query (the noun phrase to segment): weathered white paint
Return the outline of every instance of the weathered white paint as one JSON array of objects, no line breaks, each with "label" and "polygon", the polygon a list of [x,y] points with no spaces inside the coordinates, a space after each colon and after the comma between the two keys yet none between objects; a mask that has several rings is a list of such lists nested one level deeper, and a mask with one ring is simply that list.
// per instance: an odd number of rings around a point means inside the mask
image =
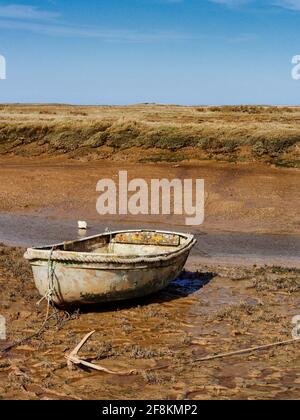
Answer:
[{"label": "weathered white paint", "polygon": [[[144,231],[127,231],[123,232],[113,232],[68,243],[56,245],[54,251],[50,248],[36,249],[28,249],[25,257],[31,262],[36,286],[42,296],[46,295],[49,290],[49,281],[51,284],[53,302],[61,306],[73,304],[87,304],[136,298],[154,293],[164,288],[181,273],[192,247],[196,242],[193,236],[188,234],[176,234],[172,232]],[[53,276],[49,279],[49,261],[50,253]]]}]

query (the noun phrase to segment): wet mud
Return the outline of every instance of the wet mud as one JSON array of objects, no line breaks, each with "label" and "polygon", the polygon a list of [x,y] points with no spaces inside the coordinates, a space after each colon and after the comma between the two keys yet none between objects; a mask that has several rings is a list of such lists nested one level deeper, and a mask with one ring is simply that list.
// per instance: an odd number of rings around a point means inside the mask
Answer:
[{"label": "wet mud", "polygon": [[149,216],[100,216],[96,210],[96,203],[100,193],[96,191],[97,182],[101,179],[111,179],[118,183],[119,170],[127,170],[129,179],[141,178],[150,183],[151,179],[205,179],[205,220],[203,225],[187,227],[195,233],[206,231],[249,233],[300,235],[299,204],[300,200],[299,177],[299,169],[278,169],[262,165],[211,163],[212,162],[169,164],[131,164],[127,162],[77,162],[59,159],[46,160],[34,159],[8,158],[0,160],[0,213],[46,217],[54,221],[64,220],[68,221],[87,220],[95,225],[113,227],[117,225],[134,224],[140,226],[146,224],[162,228],[175,227],[179,230],[186,228],[185,217],[171,215]]},{"label": "wet mud", "polygon": [[[122,163],[122,169],[128,169],[130,177],[157,178],[204,178],[206,183],[206,217],[204,225],[190,230],[177,218],[122,218],[100,217],[96,212],[96,183],[101,178],[116,178],[121,164],[111,162],[85,163],[60,160],[20,159],[6,157],[0,164],[0,241],[7,244],[0,246],[0,315],[6,318],[7,338],[0,341],[0,398],[5,399],[192,399],[298,399],[300,395],[300,359],[299,342],[289,346],[211,361],[195,362],[199,358],[271,343],[292,338],[292,318],[300,314],[299,229],[299,171],[292,169],[279,169],[256,165],[235,165],[202,163],[141,165]],[[76,227],[77,220],[88,220],[90,227],[87,234],[99,233],[105,228],[148,227],[182,231],[191,230],[197,235],[198,243],[187,263],[185,272],[166,289],[152,296],[134,301],[61,311],[53,309],[45,331],[34,338],[4,352],[8,344],[24,339],[38,331],[44,321],[47,307],[44,301],[37,307],[40,297],[35,288],[30,268],[23,258],[24,249],[11,246],[42,245],[76,238],[78,234]],[[79,353],[84,358],[117,372],[138,368],[139,375],[123,376],[79,369],[69,371],[65,356],[92,330],[97,331]]]},{"label": "wet mud", "polygon": [[[181,276],[166,289],[152,296],[134,301],[90,307],[69,312],[51,310],[52,316],[45,331],[37,337],[0,355],[0,394],[3,399],[185,399],[298,399],[300,394],[300,354],[298,342],[289,346],[211,361],[192,363],[195,359],[211,355],[270,343],[292,338],[292,317],[299,315],[300,293],[300,270],[275,267],[242,267],[212,264],[198,264],[190,260]],[[1,342],[1,350],[10,343],[28,336],[37,331],[45,318],[46,304],[35,305],[40,298],[35,290],[30,269],[22,257],[23,249],[0,246],[0,281],[1,293],[0,312],[7,320],[7,340]],[[84,358],[114,371],[124,371],[132,368],[140,371],[139,375],[123,376],[79,369],[68,371],[65,356],[92,330],[97,331],[79,354]]]}]

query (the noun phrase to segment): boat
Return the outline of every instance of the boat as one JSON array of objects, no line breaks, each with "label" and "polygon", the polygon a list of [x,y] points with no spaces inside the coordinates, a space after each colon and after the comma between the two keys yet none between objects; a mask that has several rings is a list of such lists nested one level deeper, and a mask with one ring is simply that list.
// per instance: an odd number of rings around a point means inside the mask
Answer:
[{"label": "boat", "polygon": [[98,235],[50,246],[28,249],[24,256],[31,264],[35,283],[40,295],[60,307],[91,304],[132,299],[152,294],[163,289],[181,273],[191,250],[196,242],[194,236],[190,234],[172,232],[145,230],[127,230],[123,231],[108,232]]}]

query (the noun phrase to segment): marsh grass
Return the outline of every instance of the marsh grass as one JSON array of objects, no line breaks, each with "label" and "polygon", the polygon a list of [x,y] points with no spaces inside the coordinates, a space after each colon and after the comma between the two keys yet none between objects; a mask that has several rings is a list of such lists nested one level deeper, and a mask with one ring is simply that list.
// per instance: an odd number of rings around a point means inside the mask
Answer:
[{"label": "marsh grass", "polygon": [[0,110],[0,154],[10,153],[23,156],[54,155],[66,155],[70,157],[79,157],[96,154],[97,150],[106,147],[111,148],[112,154],[136,148],[143,150],[157,149],[165,152],[158,155],[141,157],[138,152],[137,161],[169,161],[173,155],[172,162],[192,158],[225,160],[234,161],[241,160],[271,162],[283,166],[297,166],[299,162],[300,130],[299,124],[300,108],[296,107],[233,106],[217,107],[186,107],[145,104],[125,107],[81,107],[61,105],[1,105]]},{"label": "marsh grass", "polygon": [[1,269],[8,273],[19,280],[23,283],[31,279],[32,275],[31,269],[29,263],[23,258],[24,250],[20,248],[12,248],[14,247],[9,248],[4,245],[0,244],[0,265]]},{"label": "marsh grass", "polygon": [[261,291],[279,292],[294,293],[300,291],[300,270],[274,266],[275,267],[269,268],[258,268],[255,272],[255,277],[253,283],[254,288],[258,291],[263,292]]}]

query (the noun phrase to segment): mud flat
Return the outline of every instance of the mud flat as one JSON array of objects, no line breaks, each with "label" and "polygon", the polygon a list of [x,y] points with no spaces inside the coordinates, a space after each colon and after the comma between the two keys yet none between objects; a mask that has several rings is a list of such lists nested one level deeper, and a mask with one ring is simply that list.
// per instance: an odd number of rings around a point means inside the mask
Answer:
[{"label": "mud flat", "polygon": [[[300,297],[299,245],[300,226],[299,211],[299,171],[295,169],[279,169],[258,165],[198,164],[164,165],[134,165],[126,163],[122,169],[127,169],[132,176],[150,179],[154,172],[156,177],[205,178],[207,185],[207,206],[205,224],[194,230],[198,243],[181,277],[160,293],[137,301],[85,308],[71,313],[54,311],[45,331],[37,337],[7,352],[0,353],[0,397],[7,399],[212,399],[298,399],[300,394],[300,360],[299,341],[291,346],[195,364],[192,360],[211,355],[292,339],[292,317],[299,315]],[[26,245],[48,243],[77,237],[76,221],[83,218],[89,221],[91,234],[110,228],[139,226],[185,230],[181,220],[149,217],[124,219],[100,218],[95,209],[97,195],[95,187],[99,178],[116,177],[120,165],[113,163],[83,163],[61,160],[17,159],[13,157],[0,162],[0,241],[12,245]],[[0,313],[7,320],[7,340],[0,343],[0,351],[11,342],[27,337],[39,329],[45,317],[45,305],[35,306],[39,299],[28,264],[22,258],[24,248],[2,245],[0,249]],[[141,370],[139,375],[123,376],[78,370],[70,372],[67,368],[65,357],[85,335],[95,329],[95,334],[82,350],[82,356],[117,372],[131,368]],[[154,368],[170,365],[158,371]]]},{"label": "mud flat", "polygon": [[117,179],[120,165],[114,162],[76,162],[66,159],[41,159],[8,158],[0,161],[0,241],[12,245],[28,246],[49,244],[74,239],[79,235],[76,228],[76,220],[88,220],[90,228],[86,234],[91,235],[101,232],[106,228],[112,229],[149,227],[159,229],[184,231],[191,230],[197,235],[198,244],[193,256],[200,262],[218,262],[243,264],[276,265],[295,267],[299,266],[300,245],[300,227],[299,204],[300,200],[299,169],[278,169],[260,165],[233,165],[223,163],[215,164],[207,162],[176,165],[168,164],[136,164],[122,163],[122,169],[127,170],[130,178],[143,178],[149,181],[154,176],[160,179],[188,179],[203,178],[205,182],[206,198],[205,221],[203,225],[194,227],[185,227],[183,218],[160,216],[100,216],[96,211],[96,203],[98,196],[96,185],[99,180],[105,178]]},{"label": "mud flat", "polygon": [[[0,355],[0,398],[11,399],[151,399],[298,399],[300,390],[300,360],[299,341],[290,346],[212,361],[193,363],[195,359],[211,355],[290,339],[292,330],[291,319],[299,314],[300,294],[300,271],[295,269],[244,267],[225,265],[199,265],[190,260],[185,273],[165,290],[153,296],[135,301],[88,308],[70,313],[57,312],[49,322],[46,331],[36,338]],[[0,286],[1,290],[0,313],[7,319],[7,341],[0,342],[2,349],[12,341],[26,337],[36,331],[42,323],[45,316],[45,305],[35,306],[39,298],[34,287],[30,270],[22,258],[23,249],[0,246]],[[121,376],[82,370],[68,371],[65,357],[86,334],[93,330],[97,331],[82,350],[81,355],[85,358],[115,371],[126,371],[130,368],[138,369],[141,373],[131,376]],[[161,370],[146,371],[147,369],[170,365]]]},{"label": "mud flat", "polygon": [[117,181],[119,170],[127,170],[129,179],[142,178],[149,182],[154,177],[158,179],[204,179],[206,200],[205,223],[198,227],[189,228],[195,232],[210,231],[300,235],[300,227],[299,203],[300,199],[300,173],[298,169],[280,169],[258,164],[235,164],[204,162],[198,163],[188,162],[180,164],[135,164],[124,162],[75,162],[66,158],[49,159],[5,157],[0,160],[0,212],[23,215],[38,215],[58,220],[90,220],[95,225],[104,226],[128,224],[149,224],[162,227],[173,226],[184,228],[184,218],[164,216],[128,216],[124,217],[106,216],[99,216],[96,210],[96,202],[99,195],[96,190],[97,181],[108,178]]}]

